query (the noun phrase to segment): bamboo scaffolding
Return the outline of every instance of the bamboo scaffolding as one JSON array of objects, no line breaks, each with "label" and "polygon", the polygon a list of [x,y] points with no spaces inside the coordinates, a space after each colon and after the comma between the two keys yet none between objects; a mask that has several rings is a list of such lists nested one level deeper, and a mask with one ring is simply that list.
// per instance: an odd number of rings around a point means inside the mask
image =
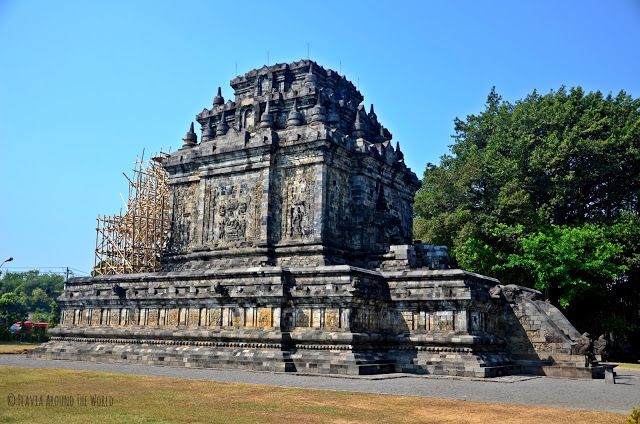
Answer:
[{"label": "bamboo scaffolding", "polygon": [[160,267],[160,259],[167,242],[169,223],[167,174],[161,164],[168,155],[164,153],[145,161],[143,152],[142,157],[134,162],[132,179],[125,174],[128,184],[128,197],[125,211],[113,216],[97,215],[94,275],[107,275],[158,271]]}]

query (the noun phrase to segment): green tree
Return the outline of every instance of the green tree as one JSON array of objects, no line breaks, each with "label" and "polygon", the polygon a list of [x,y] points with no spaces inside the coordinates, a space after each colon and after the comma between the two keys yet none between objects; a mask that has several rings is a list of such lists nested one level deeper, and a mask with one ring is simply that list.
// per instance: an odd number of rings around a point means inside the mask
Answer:
[{"label": "green tree", "polygon": [[49,316],[48,323],[49,323],[49,327],[52,328],[59,324],[61,316],[61,311],[59,306],[56,301],[52,301],[50,304]]},{"label": "green tree", "polygon": [[[545,292],[550,299],[557,299],[562,307],[567,307],[580,291],[593,285],[599,280],[605,284],[616,279],[628,268],[616,261],[623,249],[621,245],[609,240],[603,228],[590,224],[577,227],[557,226],[553,225],[546,229],[527,236],[521,240],[521,253],[511,254],[503,267],[522,269],[532,276],[534,287]],[[563,294],[554,294],[553,290]]]},{"label": "green tree", "polygon": [[32,290],[31,296],[28,298],[28,302],[29,310],[33,312],[38,312],[49,311],[51,299],[47,295],[43,289],[38,287]]},{"label": "green tree", "polygon": [[15,322],[25,320],[27,316],[27,308],[25,296],[14,293],[5,293],[0,296],[0,330],[10,326]]},{"label": "green tree", "polygon": [[623,92],[616,95],[594,92],[586,93],[579,87],[568,90],[564,88],[542,95],[534,91],[523,99],[512,103],[503,100],[493,88],[489,94],[484,112],[455,120],[455,132],[450,154],[443,156],[439,165],[428,164],[415,203],[415,236],[427,242],[448,245],[453,261],[463,268],[497,277],[503,282],[527,285],[543,290],[551,300],[586,321],[590,313],[580,305],[592,305],[587,298],[599,297],[601,307],[611,308],[601,316],[624,317],[623,322],[637,322],[640,292],[640,101]]},{"label": "green tree", "polygon": [[62,293],[64,285],[64,278],[59,275],[46,273],[42,274],[36,270],[26,272],[18,273],[7,272],[3,274],[0,280],[0,294],[5,299],[5,303],[0,305],[0,324],[4,327],[18,321],[24,321],[30,313],[32,321],[46,321],[54,325],[59,322],[60,314],[59,308],[54,299]]},{"label": "green tree", "polygon": [[28,297],[32,296],[33,290],[38,288],[43,290],[48,296],[52,296],[56,293],[60,294],[63,290],[64,284],[64,277],[60,275],[45,273],[43,274],[36,270],[24,272],[8,272],[3,274],[0,283],[0,293],[19,292],[23,293]]}]

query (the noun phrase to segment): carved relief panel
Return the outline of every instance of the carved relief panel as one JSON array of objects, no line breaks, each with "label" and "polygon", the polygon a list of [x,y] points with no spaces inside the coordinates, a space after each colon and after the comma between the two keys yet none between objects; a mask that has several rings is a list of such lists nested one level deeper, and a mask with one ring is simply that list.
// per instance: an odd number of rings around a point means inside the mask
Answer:
[{"label": "carved relief panel", "polygon": [[194,217],[193,215],[195,207],[196,195],[195,197],[196,186],[195,182],[188,184],[183,184],[172,186],[172,210],[169,240],[169,251],[173,253],[186,253],[193,238]]},{"label": "carved relief panel", "polygon": [[310,237],[314,234],[314,198],[315,176],[315,167],[309,166],[304,168],[300,167],[286,169],[283,189],[284,193],[282,212],[283,235],[285,239],[302,239]]},{"label": "carved relief panel", "polygon": [[263,173],[230,177],[213,177],[205,181],[202,229],[202,244],[217,246],[260,239],[262,234],[261,226],[263,187]]},{"label": "carved relief panel", "polygon": [[440,332],[453,331],[454,329],[454,318],[453,311],[437,311],[433,316],[433,325],[431,325],[432,331]]},{"label": "carved relief panel", "polygon": [[346,172],[339,170],[331,169],[328,174],[327,187],[326,186],[327,196],[327,206],[325,210],[327,218],[327,231],[332,244],[344,247],[351,247],[352,231],[355,224],[351,212],[350,201],[352,198],[349,185],[347,183],[349,180],[349,176]]}]

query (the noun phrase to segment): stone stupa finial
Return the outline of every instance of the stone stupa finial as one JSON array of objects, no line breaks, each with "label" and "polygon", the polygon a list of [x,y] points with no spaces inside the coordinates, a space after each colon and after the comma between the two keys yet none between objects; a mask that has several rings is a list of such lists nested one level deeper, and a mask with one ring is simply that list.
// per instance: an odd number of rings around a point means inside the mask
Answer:
[{"label": "stone stupa finial", "polygon": [[205,128],[202,134],[202,140],[203,142],[212,140],[215,136],[215,133],[212,127],[211,122],[211,117],[208,117],[205,126]]},{"label": "stone stupa finial", "polygon": [[360,138],[364,137],[366,129],[366,125],[361,119],[361,115],[363,107],[361,104],[356,111],[355,122],[354,121],[352,136],[355,138]]},{"label": "stone stupa finial", "polygon": [[213,103],[215,106],[219,106],[224,104],[224,99],[222,96],[221,91],[221,87],[218,87],[216,96],[214,98]]},{"label": "stone stupa finial", "polygon": [[194,128],[194,124],[195,123],[191,122],[189,130],[183,138],[183,147],[192,147],[196,145],[197,143],[197,136],[195,133]]},{"label": "stone stupa finial", "polygon": [[216,136],[221,136],[227,133],[229,127],[225,119],[225,111],[223,110],[220,117],[220,121],[216,129]]},{"label": "stone stupa finial", "polygon": [[312,63],[310,60],[308,73],[305,75],[304,82],[305,85],[313,85],[317,82],[317,78],[316,74],[313,73],[313,61]]},{"label": "stone stupa finial", "polygon": [[370,121],[373,122],[376,126],[378,123],[378,121],[377,116],[374,109],[374,104],[372,103],[371,102],[370,109],[368,116]]},{"label": "stone stupa finial", "polygon": [[396,145],[396,158],[398,162],[404,161],[404,155],[402,151],[401,150],[399,140]]},{"label": "stone stupa finial", "polygon": [[274,119],[270,112],[269,103],[269,96],[267,96],[266,104],[265,109],[262,115],[261,114],[261,118],[259,126],[261,128],[273,128],[274,124]]},{"label": "stone stupa finial", "polygon": [[296,99],[295,97],[293,106],[288,116],[287,122],[287,126],[297,126],[302,125],[303,121],[303,117],[302,115],[298,110],[297,101],[297,97]]},{"label": "stone stupa finial", "polygon": [[311,110],[311,120],[310,118],[311,123],[315,123],[324,122],[326,119],[326,112],[324,107],[321,102],[321,95],[319,92],[316,99],[316,103]]}]

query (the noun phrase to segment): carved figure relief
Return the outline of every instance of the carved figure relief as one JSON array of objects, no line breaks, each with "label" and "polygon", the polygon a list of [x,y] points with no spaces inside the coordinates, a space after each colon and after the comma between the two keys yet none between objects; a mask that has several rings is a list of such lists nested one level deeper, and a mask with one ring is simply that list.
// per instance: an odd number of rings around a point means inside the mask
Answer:
[{"label": "carved figure relief", "polygon": [[192,218],[193,203],[195,200],[195,184],[185,184],[181,185],[177,185],[173,187],[172,212],[169,240],[170,240],[169,247],[170,251],[176,253],[182,253],[187,250],[192,239],[192,230],[193,216]]},{"label": "carved figure relief", "polygon": [[218,326],[216,327],[222,326],[222,310],[219,308],[211,308],[213,309],[209,309],[209,314],[210,326]]},{"label": "carved figure relief", "polygon": [[433,329],[439,332],[454,331],[454,317],[452,311],[436,311],[434,319],[434,324]]},{"label": "carved figure relief", "polygon": [[249,131],[253,130],[255,126],[255,112],[253,107],[248,107],[243,113],[244,117],[243,118],[243,128]]},{"label": "carved figure relief", "polygon": [[305,202],[304,201],[292,205],[291,210],[291,225],[290,232],[289,236],[293,238],[300,238],[305,236],[305,230],[303,227],[303,221],[306,217]]},{"label": "carved figure relief", "polygon": [[258,327],[264,328],[271,327],[272,325],[272,308],[258,308],[257,319]]},{"label": "carved figure relief", "polygon": [[[234,241],[244,240],[246,231],[246,223],[247,202],[242,202],[232,198],[227,204],[221,204],[219,208],[218,215],[221,219],[219,226],[219,237],[225,240]],[[246,200],[250,202],[250,198]]]},{"label": "carved figure relief", "polygon": [[100,309],[92,309],[91,312],[91,319],[90,321],[91,325],[100,325],[101,311]]},{"label": "carved figure relief", "polygon": [[216,206],[218,202],[218,194],[216,190],[212,188],[211,180],[205,182],[205,189],[203,207],[203,217],[202,240],[203,244],[208,244],[216,240],[215,222],[214,221]]},{"label": "carved figure relief", "polygon": [[284,231],[285,237],[291,239],[300,239],[308,237],[313,234],[313,210],[312,206],[313,199],[314,177],[314,167],[308,167],[306,168],[297,168],[287,169],[285,175],[285,188],[284,186],[285,198],[283,199]]},{"label": "carved figure relief", "polygon": [[328,329],[335,329],[339,328],[340,324],[340,309],[326,309],[324,316],[324,327]]},{"label": "carved figure relief", "polygon": [[261,214],[262,186],[262,173],[253,175],[249,178],[235,178],[231,177],[223,179],[217,178],[210,179],[206,182],[203,207],[204,217],[202,224],[202,243],[216,246],[222,244],[259,239],[261,234],[260,220]]}]

